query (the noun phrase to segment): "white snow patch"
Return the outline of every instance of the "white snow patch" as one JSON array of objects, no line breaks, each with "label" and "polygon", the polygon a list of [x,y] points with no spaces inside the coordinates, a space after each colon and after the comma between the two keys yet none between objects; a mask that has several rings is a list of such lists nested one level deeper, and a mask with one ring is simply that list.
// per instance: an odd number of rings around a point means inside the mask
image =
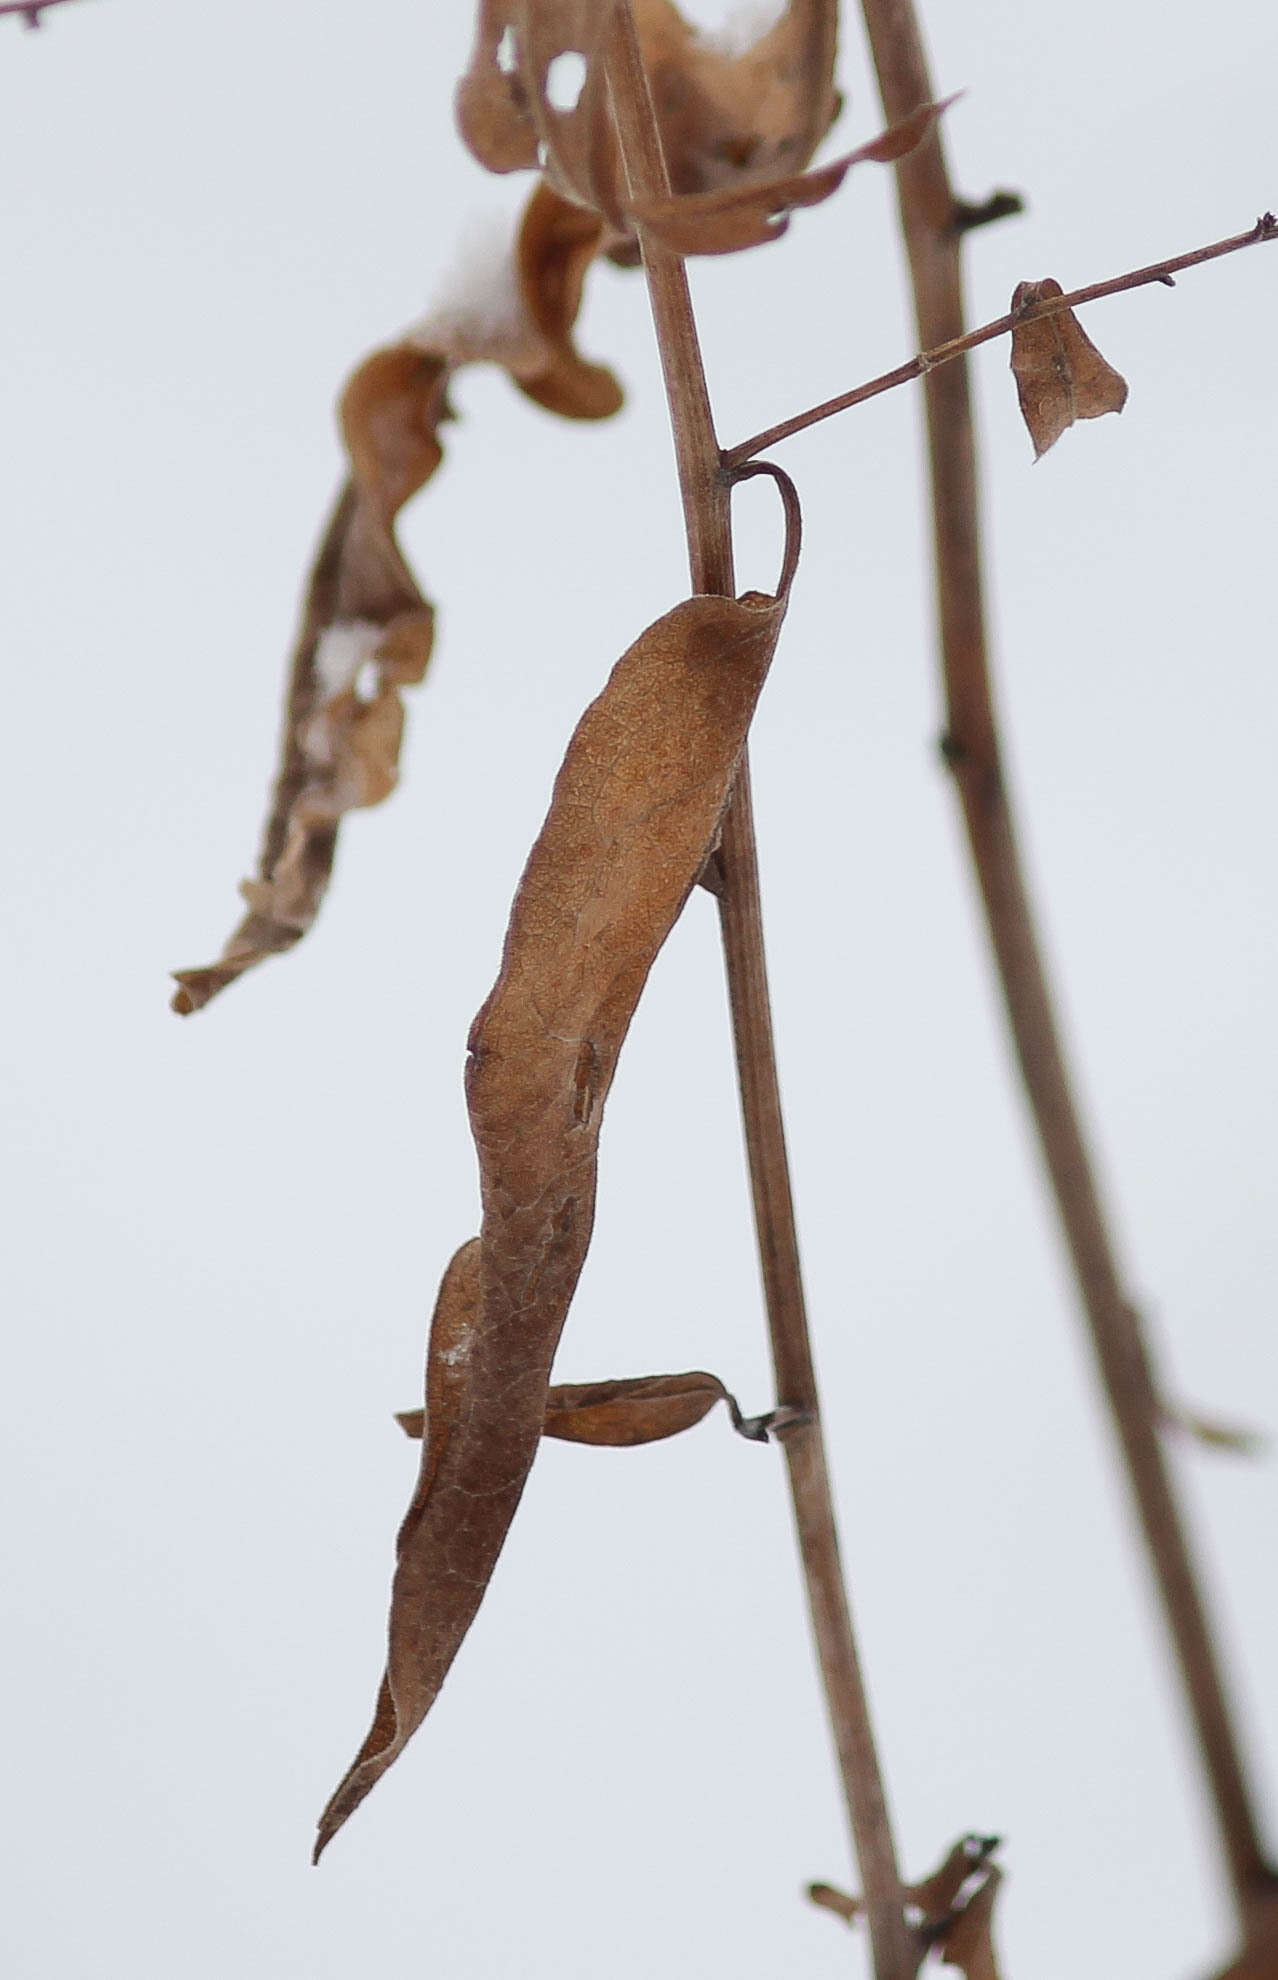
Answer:
[{"label": "white snow patch", "polygon": [[383,628],[369,621],[337,621],[325,629],[317,642],[314,660],[314,672],[325,702],[351,690],[363,668],[370,662],[383,636]]},{"label": "white snow patch", "polygon": [[528,343],[531,333],[519,288],[513,234],[518,221],[512,215],[489,213],[467,228],[450,272],[442,285],[441,300],[405,332],[405,340],[423,350],[444,355],[460,363],[485,358],[506,363]]},{"label": "white snow patch", "polygon": [[739,57],[749,52],[774,27],[786,10],[787,0],[737,0],[716,27],[698,27],[698,40],[726,56]]}]

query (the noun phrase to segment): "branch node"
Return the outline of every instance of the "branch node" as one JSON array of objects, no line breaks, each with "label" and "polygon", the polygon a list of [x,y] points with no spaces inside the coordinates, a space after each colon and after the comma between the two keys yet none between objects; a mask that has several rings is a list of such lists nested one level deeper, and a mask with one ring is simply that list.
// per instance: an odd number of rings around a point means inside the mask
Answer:
[{"label": "branch node", "polygon": [[708,854],[695,883],[717,898],[722,899],[725,884],[723,867],[719,852],[719,847],[717,841]]},{"label": "branch node", "polygon": [[945,731],[938,737],[937,744],[938,753],[945,767],[952,772],[956,772],[969,755],[967,745],[951,731]]},{"label": "branch node", "polygon": [[781,1405],[768,1412],[749,1418],[743,1416],[734,1398],[729,1394],[727,1401],[734,1430],[747,1440],[765,1444],[789,1430],[811,1423],[815,1414],[810,1410],[791,1405]]},{"label": "branch node", "polygon": [[954,201],[949,231],[958,236],[1002,219],[1023,213],[1027,205],[1022,194],[1000,187],[978,203],[959,198]]}]

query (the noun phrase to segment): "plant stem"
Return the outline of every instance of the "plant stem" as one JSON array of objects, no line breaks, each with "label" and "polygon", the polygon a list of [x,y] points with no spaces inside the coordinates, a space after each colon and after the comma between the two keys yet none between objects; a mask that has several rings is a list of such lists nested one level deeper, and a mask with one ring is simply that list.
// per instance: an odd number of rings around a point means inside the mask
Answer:
[{"label": "plant stem", "polygon": [[[984,627],[975,453],[966,364],[960,361],[926,375],[925,388],[932,484],[941,649],[948,706],[947,760],[954,771],[1013,1038],[1192,1717],[1243,1934],[1248,1937],[1275,1889],[1262,1847],[1202,1594],[1159,1436],[1158,1386],[1138,1313],[1123,1284],[1071,1085],[1024,880],[1002,770]],[[901,219],[910,267],[921,347],[943,347],[963,337],[960,241],[953,224],[955,205],[939,135],[935,132],[896,168]],[[933,95],[917,21],[910,0],[861,0],[885,114],[893,122]],[[1264,220],[1256,233],[1197,257],[1268,236]]]},{"label": "plant stem", "polygon": [[42,14],[53,6],[64,3],[64,0],[0,0],[0,15],[19,15],[23,17],[27,28],[35,29],[40,27]]},{"label": "plant stem", "polygon": [[[721,833],[719,903],[744,1126],[778,1400],[802,1412],[804,1419],[782,1432],[810,1612],[864,1895],[877,1980],[914,1980],[922,1950],[905,1920],[899,1871],[842,1573],[808,1329],[772,1033],[747,756],[743,755]],[[684,264],[678,256],[640,237],[672,423],[694,591],[732,595],[734,590],[729,478],[723,468],[715,434]],[[607,45],[606,64],[622,160],[634,199],[665,197],[669,188],[660,135],[629,0],[620,0]]]},{"label": "plant stem", "polygon": [[973,349],[1011,332],[1016,326],[1102,298],[1153,283],[1171,285],[1175,273],[1261,242],[1278,240],[1278,218],[1266,212],[1249,230],[1188,253],[1033,304],[948,340],[856,388],[787,419],[728,450],[723,458],[731,465],[741,464],[764,450],[821,421],[930,372]]}]

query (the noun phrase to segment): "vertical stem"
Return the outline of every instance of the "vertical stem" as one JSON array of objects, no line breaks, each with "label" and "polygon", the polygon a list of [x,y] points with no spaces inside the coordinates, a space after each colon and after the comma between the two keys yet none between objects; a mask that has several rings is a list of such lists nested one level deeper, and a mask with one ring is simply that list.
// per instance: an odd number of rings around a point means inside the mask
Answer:
[{"label": "vertical stem", "polygon": [[755,1217],[778,1400],[801,1408],[809,1419],[782,1432],[809,1607],[865,1899],[877,1980],[916,1973],[921,1951],[905,1924],[894,1841],[844,1581],[807,1321],[771,1024],[748,762],[743,759],[720,841],[721,923]]},{"label": "vertical stem", "polygon": [[[941,646],[948,711],[945,753],[955,776],[1015,1046],[1171,1637],[1212,1798],[1220,1840],[1244,1934],[1272,1900],[1274,1880],[1266,1864],[1202,1594],[1159,1434],[1159,1391],[1139,1316],[1125,1289],[1076,1105],[1016,844],[1014,821],[1003,778],[984,622],[975,452],[966,358],[929,374],[925,381]],[[945,343],[964,334],[959,230],[939,133],[896,167],[901,221],[908,253],[921,349]],[[912,0],[862,0],[886,119],[895,122],[933,94]]]},{"label": "vertical stem", "polygon": [[[779,1402],[803,1410],[806,1420],[789,1427],[783,1439],[809,1607],[865,1900],[876,1980],[914,1980],[922,1950],[905,1920],[900,1876],[842,1573],[806,1314],[771,1024],[748,762],[743,754],[719,843],[721,921],[752,1194]],[[729,485],[716,440],[684,264],[680,257],[640,237],[672,423],[694,591],[732,595],[734,588]],[[607,71],[622,159],[633,197],[662,198],[669,188],[660,135],[629,0],[620,0],[607,47]]]}]

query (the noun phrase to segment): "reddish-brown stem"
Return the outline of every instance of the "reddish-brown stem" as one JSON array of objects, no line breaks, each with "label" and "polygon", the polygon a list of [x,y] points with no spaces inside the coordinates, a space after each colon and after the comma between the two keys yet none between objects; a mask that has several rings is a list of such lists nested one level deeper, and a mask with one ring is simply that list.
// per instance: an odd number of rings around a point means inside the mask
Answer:
[{"label": "reddish-brown stem", "polygon": [[[718,859],[720,913],[750,1175],[779,1404],[802,1413],[783,1433],[799,1546],[828,1708],[866,1903],[876,1980],[914,1980],[922,1950],[905,1919],[898,1867],[842,1572],[807,1323],[772,1032],[747,758],[743,756],[722,830]],[[694,591],[731,595],[734,590],[729,478],[721,465],[683,261],[654,241],[643,240],[644,262],[671,415]],[[607,46],[607,70],[623,164],[634,199],[666,197],[669,179],[630,2],[621,0]]]},{"label": "reddish-brown stem", "polygon": [[[1071,1085],[1020,862],[1005,783],[986,651],[975,454],[967,368],[962,359],[926,374],[925,391],[932,484],[940,639],[948,709],[945,755],[954,773],[1019,1061],[1189,1705],[1244,1936],[1252,1939],[1273,1899],[1274,1881],[1266,1863],[1203,1599],[1159,1434],[1159,1388],[1139,1316],[1123,1283]],[[938,133],[896,167],[901,220],[908,254],[921,348],[942,348],[964,337],[959,235],[954,226],[955,204]],[[885,113],[894,122],[934,93],[911,0],[861,0]]]},{"label": "reddish-brown stem", "polygon": [[1019,324],[1149,284],[1170,284],[1175,273],[1261,242],[1278,240],[1278,218],[1267,211],[1250,229],[1194,251],[1039,302],[999,318],[923,352],[889,372],[777,424],[728,450],[724,457],[729,465],[741,464],[766,449],[838,413],[927,374],[982,345],[1009,333]]},{"label": "reddish-brown stem", "polygon": [[41,15],[52,6],[65,3],[65,0],[0,0],[0,15],[21,15],[29,28],[38,28],[41,24]]}]

